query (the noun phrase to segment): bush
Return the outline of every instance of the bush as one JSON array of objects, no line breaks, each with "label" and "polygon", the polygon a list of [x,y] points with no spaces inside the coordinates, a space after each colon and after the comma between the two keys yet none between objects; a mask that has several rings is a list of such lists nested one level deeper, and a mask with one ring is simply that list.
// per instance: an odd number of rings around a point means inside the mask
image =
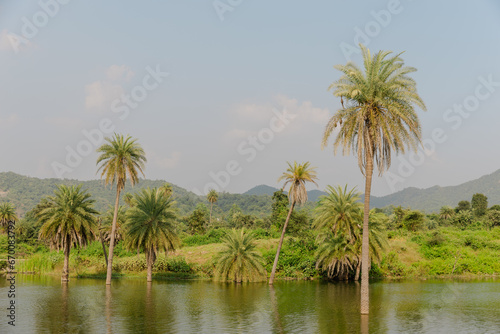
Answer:
[{"label": "bush", "polygon": [[441,232],[437,231],[432,234],[432,235],[427,241],[427,245],[431,247],[438,246],[439,246],[445,242],[446,240],[442,234]]},{"label": "bush", "polygon": [[221,241],[228,230],[220,228],[221,229],[210,229],[207,233],[202,235],[198,234],[186,237],[182,240],[183,246],[196,246],[223,242]]}]

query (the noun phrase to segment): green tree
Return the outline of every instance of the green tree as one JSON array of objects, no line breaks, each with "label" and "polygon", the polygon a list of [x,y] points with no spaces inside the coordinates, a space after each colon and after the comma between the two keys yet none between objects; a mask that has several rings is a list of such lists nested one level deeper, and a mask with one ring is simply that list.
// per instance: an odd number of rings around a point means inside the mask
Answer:
[{"label": "green tree", "polygon": [[469,210],[461,210],[456,214],[455,214],[452,220],[452,224],[463,229],[465,229],[472,223],[473,219],[472,212]]},{"label": "green tree", "polygon": [[147,269],[147,281],[152,282],[152,269],[159,251],[164,250],[165,252],[175,250],[179,243],[179,240],[175,231],[174,222],[176,217],[171,198],[166,196],[162,190],[146,188],[137,193],[134,198],[136,205],[127,211],[127,217],[125,225],[125,243],[130,250],[141,248],[145,250]]},{"label": "green tree", "polygon": [[460,201],[455,209],[456,214],[457,213],[461,211],[466,211],[471,210],[471,205],[469,201],[463,200],[461,201]]},{"label": "green tree", "polygon": [[404,216],[403,221],[403,225],[407,230],[412,231],[416,231],[421,228],[424,222],[425,216],[423,213],[417,210],[411,210]]},{"label": "green tree", "polygon": [[347,280],[349,272],[358,266],[359,259],[358,254],[357,244],[353,242],[353,238],[345,234],[345,231],[341,231],[335,235],[332,231],[328,231],[325,237],[320,243],[315,255],[317,259],[316,267],[317,269],[321,268],[326,272],[329,279],[337,278],[340,280]]},{"label": "green tree", "polygon": [[487,197],[483,194],[479,193],[475,193],[472,197],[471,203],[471,207],[473,212],[476,217],[481,217],[485,215],[488,209],[488,201]]},{"label": "green tree", "polygon": [[487,216],[489,224],[490,227],[499,226],[500,226],[500,210],[492,210],[490,209],[487,214]]},{"label": "green tree", "polygon": [[443,206],[442,208],[441,206],[439,218],[446,222],[447,222],[454,216],[455,212],[455,211],[452,207],[448,206]]},{"label": "green tree", "polygon": [[208,209],[203,203],[199,203],[194,210],[187,220],[188,229],[190,234],[200,233],[201,234],[205,233],[208,222]]},{"label": "green tree", "polygon": [[13,221],[14,222],[18,221],[18,218],[15,211],[15,208],[11,203],[7,202],[2,202],[4,203],[0,203],[0,225],[5,229],[8,225],[9,221]]},{"label": "green tree", "polygon": [[390,57],[391,51],[380,51],[373,56],[365,46],[360,45],[362,52],[364,64],[364,72],[353,63],[349,62],[345,65],[338,65],[334,67],[343,73],[341,78],[330,86],[334,95],[341,98],[342,107],[328,122],[321,145],[325,147],[330,136],[336,127],[340,127],[337,137],[334,143],[334,153],[341,146],[344,154],[348,154],[351,150],[357,155],[359,168],[365,177],[365,191],[363,229],[362,258],[361,314],[369,314],[368,268],[369,256],[369,208],[372,177],[375,161],[380,174],[391,165],[391,151],[405,153],[405,146],[416,151],[417,147],[421,140],[421,127],[414,105],[426,110],[425,104],[417,93],[416,82],[407,75],[417,70],[412,67],[405,67],[400,54]]},{"label": "green tree", "polygon": [[139,172],[144,176],[144,171],[146,159],[144,151],[140,145],[130,136],[124,137],[123,135],[115,133],[113,138],[105,138],[108,144],[104,144],[96,150],[101,154],[97,159],[98,171],[101,171],[101,178],[105,176],[105,184],[112,184],[116,183],[116,197],[109,250],[107,272],[106,285],[111,285],[113,254],[115,242],[114,238],[115,234],[119,207],[120,192],[124,189],[127,177],[133,187],[138,181]]},{"label": "green tree", "polygon": [[210,204],[210,212],[209,223],[211,226],[212,220],[212,211],[213,205],[218,199],[218,193],[213,189],[211,189],[207,195],[207,199]]},{"label": "green tree", "polygon": [[233,229],[227,233],[223,240],[223,249],[215,256],[215,269],[216,279],[227,281],[241,282],[244,281],[262,281],[266,280],[267,273],[263,265],[263,258],[256,250],[255,239],[252,233],[246,232],[245,229],[237,230]]},{"label": "green tree", "polygon": [[64,263],[62,275],[62,281],[69,281],[69,258],[72,245],[83,247],[87,245],[90,241],[94,239],[94,232],[96,220],[95,215],[99,213],[93,209],[93,201],[89,193],[81,190],[81,185],[77,187],[68,187],[64,185],[60,185],[55,192],[55,196],[48,197],[43,209],[37,213],[37,217],[43,224],[39,233],[39,238],[49,242],[51,247],[62,248],[64,253]]},{"label": "green tree", "polygon": [[277,265],[281,248],[283,243],[285,232],[293,210],[296,204],[300,205],[307,202],[307,191],[305,186],[306,182],[310,182],[317,184],[315,180],[317,179],[315,169],[310,166],[309,162],[298,164],[294,162],[293,166],[288,162],[288,168],[278,180],[278,182],[285,180],[285,184],[283,186],[283,190],[287,184],[290,184],[288,195],[289,200],[291,204],[282,232],[278,246],[269,281],[269,284],[273,284]]}]

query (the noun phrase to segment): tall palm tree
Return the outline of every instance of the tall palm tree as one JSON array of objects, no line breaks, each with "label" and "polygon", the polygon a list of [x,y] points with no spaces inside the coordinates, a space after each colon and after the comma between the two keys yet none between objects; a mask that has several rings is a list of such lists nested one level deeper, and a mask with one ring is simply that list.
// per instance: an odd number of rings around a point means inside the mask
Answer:
[{"label": "tall palm tree", "polygon": [[135,195],[135,201],[136,205],[127,211],[127,219],[125,225],[125,243],[129,249],[143,248],[146,254],[147,270],[147,281],[152,282],[152,270],[157,254],[160,250],[168,251],[175,250],[179,242],[174,226],[175,212],[172,206],[172,199],[165,196],[164,192],[155,188],[153,189],[148,188],[141,191]]},{"label": "tall palm tree", "polygon": [[207,199],[210,203],[210,213],[209,224],[211,224],[212,212],[213,203],[217,202],[218,198],[218,193],[213,189],[211,189],[207,195]]},{"label": "tall palm tree", "polygon": [[14,222],[18,220],[18,218],[15,211],[15,207],[10,203],[8,202],[2,202],[4,203],[0,203],[0,225],[4,228],[6,228],[9,222],[12,221]]},{"label": "tall palm tree", "polygon": [[215,271],[217,279],[225,281],[232,281],[236,282],[249,281],[257,281],[261,280],[265,281],[266,277],[266,271],[263,265],[263,257],[256,251],[255,238],[253,234],[245,231],[244,229],[238,230],[233,229],[232,231],[228,232],[223,239],[224,245],[224,249],[217,254],[215,259],[216,267]]},{"label": "tall palm tree", "polygon": [[351,150],[357,155],[359,167],[365,178],[365,191],[363,229],[362,256],[361,314],[369,314],[368,275],[369,249],[369,207],[371,186],[374,163],[376,163],[380,174],[391,165],[391,151],[405,153],[405,146],[416,151],[418,145],[421,141],[421,127],[414,105],[426,110],[425,104],[417,93],[416,82],[407,75],[417,70],[412,67],[406,67],[399,54],[389,57],[392,52],[388,51],[380,51],[373,55],[365,46],[360,45],[362,52],[364,64],[364,72],[353,63],[349,62],[345,65],[338,65],[334,67],[343,73],[340,79],[330,86],[334,95],[341,98],[342,108],[337,111],[329,121],[326,127],[322,143],[322,147],[326,146],[329,138],[335,128],[339,126],[339,131],[334,143],[334,153],[341,145],[343,154],[348,154]]},{"label": "tall palm tree", "polygon": [[138,181],[138,173],[144,174],[143,170],[146,159],[144,151],[140,145],[131,136],[124,137],[123,135],[115,133],[113,138],[105,138],[107,143],[98,148],[97,152],[101,153],[97,160],[97,165],[100,165],[97,171],[102,171],[101,178],[105,176],[105,184],[114,184],[116,181],[116,196],[110,243],[109,250],[107,272],[106,285],[111,284],[113,255],[115,240],[115,235],[119,206],[120,192],[124,189],[127,178],[128,177],[133,187]]},{"label": "tall palm tree", "polygon": [[96,220],[95,215],[99,213],[93,208],[94,200],[91,199],[91,195],[86,191],[81,191],[81,185],[68,187],[61,184],[55,192],[55,196],[48,197],[43,209],[37,212],[36,216],[43,224],[38,235],[40,239],[49,241],[51,245],[59,249],[62,248],[64,252],[64,263],[62,277],[63,281],[69,281],[69,258],[72,245],[82,247],[87,245],[90,241],[94,239],[94,230],[96,226]]},{"label": "tall palm tree", "polygon": [[289,201],[291,204],[282,232],[278,246],[269,281],[269,284],[273,284],[280,252],[283,242],[285,233],[293,210],[295,206],[307,202],[307,191],[305,186],[306,182],[311,182],[317,185],[316,180],[317,178],[315,168],[310,166],[309,161],[302,164],[298,164],[294,162],[293,166],[288,162],[288,168],[278,180],[278,182],[285,180],[283,187],[283,190],[287,184],[290,184],[288,195]]}]

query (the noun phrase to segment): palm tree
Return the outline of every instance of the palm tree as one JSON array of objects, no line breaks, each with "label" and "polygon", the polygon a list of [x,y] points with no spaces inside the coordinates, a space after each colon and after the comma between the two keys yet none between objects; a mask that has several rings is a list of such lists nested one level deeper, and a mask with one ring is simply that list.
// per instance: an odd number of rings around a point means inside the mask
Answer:
[{"label": "palm tree", "polygon": [[124,189],[127,178],[128,177],[133,187],[138,181],[138,173],[144,174],[143,170],[146,159],[144,151],[140,145],[134,139],[127,135],[126,139],[123,135],[115,133],[113,138],[104,138],[108,143],[98,148],[97,152],[101,153],[97,160],[97,165],[101,164],[98,169],[98,172],[102,170],[101,177],[105,177],[105,184],[114,184],[116,181],[116,196],[109,251],[106,284],[111,285],[113,255],[115,240],[114,241],[119,207],[120,192]]},{"label": "palm tree", "polygon": [[316,252],[317,261],[316,268],[326,270],[329,279],[337,277],[341,280],[347,280],[349,272],[356,267],[359,261],[359,257],[358,255],[359,249],[351,236],[346,235],[345,230],[335,234],[329,230],[320,244]]},{"label": "palm tree", "polygon": [[278,246],[272,270],[269,281],[269,284],[273,284],[278,261],[281,248],[283,243],[284,237],[289,220],[293,210],[296,204],[300,205],[307,202],[307,191],[305,187],[305,182],[311,182],[317,185],[315,181],[317,179],[315,169],[310,166],[309,162],[298,164],[294,162],[293,166],[288,162],[288,168],[278,180],[278,182],[285,180],[283,187],[283,190],[290,182],[290,189],[289,187],[288,197],[291,204],[282,232]]},{"label": "palm tree", "polygon": [[416,91],[416,82],[407,75],[417,70],[412,67],[405,67],[399,54],[388,58],[392,51],[380,51],[372,56],[369,50],[365,46],[360,45],[362,52],[364,64],[364,72],[353,63],[349,62],[345,65],[338,65],[334,67],[343,73],[340,79],[330,86],[334,95],[341,98],[342,106],[329,121],[326,127],[321,147],[326,147],[329,138],[335,128],[340,127],[338,134],[334,143],[334,153],[341,145],[343,154],[348,154],[351,150],[357,155],[359,168],[365,177],[365,191],[363,229],[362,256],[361,313],[368,314],[369,310],[368,280],[369,244],[369,207],[372,177],[375,161],[380,174],[391,165],[391,151],[405,153],[405,146],[416,151],[418,145],[421,141],[421,127],[414,105],[426,110],[425,104]]},{"label": "palm tree", "polygon": [[216,268],[215,272],[217,279],[225,281],[232,281],[236,282],[249,281],[265,281],[267,274],[265,269],[262,264],[263,260],[262,256],[256,251],[255,238],[253,234],[246,232],[244,229],[238,230],[233,229],[227,233],[223,240],[224,244],[224,249],[219,252],[215,258]]},{"label": "palm tree", "polygon": [[64,263],[62,275],[62,281],[69,281],[69,258],[72,245],[83,247],[87,245],[90,241],[94,239],[94,231],[96,223],[95,215],[99,213],[93,207],[94,200],[90,199],[91,195],[86,191],[81,191],[81,185],[68,187],[61,184],[55,192],[55,196],[49,197],[45,203],[44,208],[37,212],[37,217],[43,224],[39,233],[39,238],[50,242],[51,246],[58,249],[62,248],[64,252]]},{"label": "palm tree", "polygon": [[[110,242],[111,238],[112,230],[112,225],[114,217],[114,208],[111,205],[102,217],[100,227],[99,229],[102,233],[103,241]],[[125,223],[126,219],[126,209],[123,205],[119,205],[115,230],[114,237],[115,242],[122,240],[124,234],[123,227]]]},{"label": "palm tree", "polygon": [[453,217],[455,213],[455,211],[452,207],[448,206],[442,206],[440,210],[440,218],[445,221],[447,221]]},{"label": "palm tree", "polygon": [[170,198],[173,194],[173,189],[172,185],[168,183],[164,183],[158,190],[164,192],[164,195],[168,198]]},{"label": "palm tree", "polygon": [[11,203],[7,202],[2,202],[4,203],[0,203],[0,224],[3,228],[7,228],[9,222],[14,222],[18,220],[18,218],[15,211],[15,208]]},{"label": "palm tree", "polygon": [[147,266],[147,281],[152,282],[152,269],[158,252],[162,250],[167,251],[175,250],[179,242],[173,223],[175,216],[171,198],[166,197],[163,191],[148,188],[143,190],[135,195],[135,206],[127,211],[127,219],[125,225],[125,241],[128,248],[131,249],[143,248],[145,251]]},{"label": "palm tree", "polygon": [[209,224],[211,224],[212,212],[213,203],[217,202],[218,198],[218,193],[213,189],[211,189],[207,195],[207,199],[210,203],[211,204],[210,209],[210,213]]},{"label": "palm tree", "polygon": [[355,188],[347,192],[347,185],[342,189],[339,185],[335,188],[331,186],[327,186],[326,191],[327,195],[319,198],[315,212],[314,227],[319,230],[327,228],[335,235],[343,232],[348,238],[353,238],[359,229],[362,218],[362,205],[359,201],[360,197]]}]

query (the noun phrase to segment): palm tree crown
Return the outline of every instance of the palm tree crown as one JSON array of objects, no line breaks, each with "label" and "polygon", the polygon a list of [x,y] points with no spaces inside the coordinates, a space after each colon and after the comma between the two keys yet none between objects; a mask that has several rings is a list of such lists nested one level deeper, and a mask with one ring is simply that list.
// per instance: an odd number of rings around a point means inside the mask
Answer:
[{"label": "palm tree crown", "polygon": [[400,54],[387,58],[393,52],[387,51],[380,51],[372,56],[369,50],[361,44],[365,70],[364,72],[353,63],[349,62],[345,65],[338,65],[334,67],[343,73],[340,79],[332,84],[330,88],[335,96],[340,97],[347,102],[346,107],[339,110],[329,121],[325,130],[322,145],[326,146],[330,135],[336,127],[340,125],[340,130],[334,143],[335,153],[340,145],[344,154],[349,153],[350,149],[357,154],[359,167],[364,175],[367,161],[375,159],[380,173],[391,165],[391,151],[405,153],[405,143],[415,151],[421,138],[421,127],[413,105],[417,106],[426,111],[425,104],[417,93],[416,82],[407,75],[417,70],[412,67],[405,67]]},{"label": "palm tree crown", "polygon": [[317,177],[316,173],[315,168],[311,168],[310,163],[306,162],[303,164],[297,164],[297,162],[294,162],[293,166],[288,162],[288,168],[278,180],[278,182],[285,180],[283,187],[283,190],[287,184],[290,184],[288,195],[290,203],[301,204],[307,202],[307,191],[305,186],[306,182],[311,182],[317,185],[316,181],[315,181]]},{"label": "palm tree crown", "polygon": [[1,226],[5,226],[7,225],[9,221],[14,221],[14,222],[18,220],[18,218],[15,211],[15,207],[10,203],[8,202],[2,202],[4,203],[0,203],[0,224]]},{"label": "palm tree crown", "polygon": [[234,229],[227,233],[223,240],[224,244],[224,249],[220,251],[216,257],[216,277],[221,280],[226,281],[233,281],[237,282],[265,280],[266,275],[266,271],[262,264],[263,260],[262,256],[256,251],[255,238],[252,233],[245,232],[245,229],[237,230]]},{"label": "palm tree crown", "polygon": [[138,173],[144,174],[145,163],[147,160],[144,151],[140,145],[130,136],[124,137],[123,135],[115,133],[113,138],[104,138],[108,143],[98,148],[97,152],[101,153],[97,160],[97,165],[101,164],[98,169],[98,172],[102,170],[101,177],[105,177],[105,184],[111,184],[116,183],[119,190],[123,190],[127,175],[132,185],[138,182]]}]

